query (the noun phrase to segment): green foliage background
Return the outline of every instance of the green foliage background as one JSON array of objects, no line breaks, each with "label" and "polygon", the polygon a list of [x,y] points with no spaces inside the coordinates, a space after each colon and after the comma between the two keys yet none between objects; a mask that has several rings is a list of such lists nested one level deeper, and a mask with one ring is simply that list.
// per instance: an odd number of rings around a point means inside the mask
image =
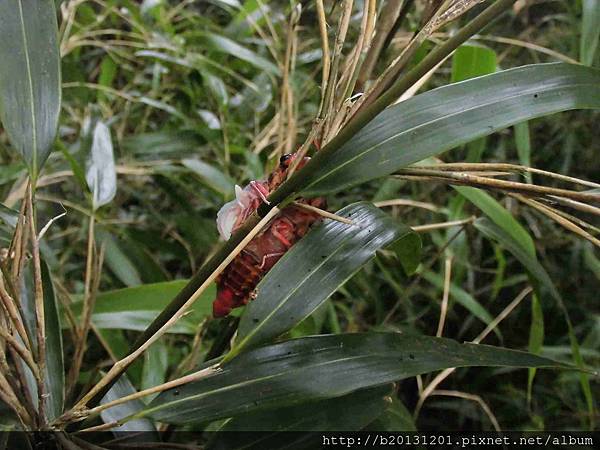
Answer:
[{"label": "green foliage background", "polygon": [[[283,146],[277,122],[281,108],[282,68],[291,5],[285,2],[222,0],[173,2],[165,1],[98,0],[57,3],[62,75],[62,106],[57,137],[38,182],[38,220],[41,226],[66,209],[68,213],[50,226],[40,250],[53,278],[65,336],[69,336],[69,317],[81,315],[90,215],[95,216],[95,238],[105,253],[90,338],[78,384],[80,389],[127,352],[130,345],[220,244],[214,220],[221,205],[233,198],[234,185],[265,177],[277,162]],[[301,337],[316,334],[397,330],[407,336],[436,335],[447,259],[453,258],[449,306],[443,337],[471,342],[529,283],[527,270],[536,272],[505,245],[491,238],[485,223],[421,232],[423,257],[417,273],[408,277],[392,251],[382,251],[285,337]],[[385,211],[406,225],[415,226],[485,215],[500,218],[527,249],[534,251],[568,309],[587,366],[597,368],[600,361],[600,313],[598,307],[600,260],[597,248],[512,198],[490,193],[510,215],[479,191],[433,183],[418,183],[387,177],[349,187],[328,197],[330,212],[359,201],[379,202],[399,198],[426,203],[430,207],[397,206]],[[421,91],[526,64],[561,61],[599,65],[597,1],[539,1],[508,12],[461,48],[438,69]],[[575,371],[538,371],[535,378],[522,369],[460,368],[439,388],[481,397],[503,429],[587,429],[592,418]],[[570,111],[526,122],[453,149],[440,157],[446,162],[480,161],[519,163],[591,181],[600,182],[598,111]],[[219,353],[233,319],[207,321],[216,289],[212,285],[182,320],[126,372],[132,386],[119,386],[125,393],[157,385]],[[534,352],[568,364],[573,358],[561,302],[544,290],[542,295],[525,299],[484,343]],[[290,138],[294,149],[304,141],[319,107],[321,48],[313,2],[303,2],[294,69],[290,76],[296,137]],[[414,376],[367,396],[364,391],[337,398],[335,408],[349,408],[368,396],[373,415],[363,420],[356,410],[354,428],[408,429],[420,393]],[[478,402],[451,396],[431,396],[414,419],[418,429],[490,430],[493,424]],[[0,196],[7,208],[19,208],[27,175],[26,164],[10,147],[7,134],[0,133]],[[423,6],[418,1],[375,69],[381,71],[398,53],[408,33],[418,28]],[[267,414],[227,424],[234,429],[277,419]],[[425,42],[411,62],[411,68],[423,58],[433,44]],[[350,21],[350,42],[359,34],[360,15]],[[108,134],[115,162],[100,143]],[[10,242],[10,226],[2,228],[3,247]],[[563,187],[561,181],[543,179],[545,185]],[[592,394],[598,394],[598,379],[591,377]],[[114,163],[116,185],[107,173]],[[66,362],[74,350],[65,342]],[[380,399],[385,395],[393,399],[391,407]],[[91,184],[90,166],[97,168]],[[466,23],[472,12],[458,21]]]}]

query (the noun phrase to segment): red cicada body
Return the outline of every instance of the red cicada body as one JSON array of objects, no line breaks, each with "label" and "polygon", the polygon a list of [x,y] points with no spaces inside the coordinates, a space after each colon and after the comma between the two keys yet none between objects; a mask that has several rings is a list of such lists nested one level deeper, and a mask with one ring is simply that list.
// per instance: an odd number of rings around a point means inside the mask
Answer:
[{"label": "red cicada body", "polygon": [[[254,290],[261,279],[289,249],[295,243],[306,234],[311,226],[321,218],[318,214],[297,206],[290,206],[285,208],[256,236],[224,270],[217,280],[217,297],[213,303],[213,317],[222,317],[228,315],[232,309],[245,305],[252,299]],[[236,186],[236,199],[224,205],[217,215],[217,225],[220,233],[226,239],[242,225],[243,221],[257,209],[269,193],[276,189],[286,178],[288,170],[295,158],[295,154],[282,156],[279,165],[266,181],[253,181],[243,189]],[[325,201],[322,197],[308,200],[304,199],[298,201],[320,208],[325,208]],[[310,159],[306,156],[298,166],[298,169]]]}]

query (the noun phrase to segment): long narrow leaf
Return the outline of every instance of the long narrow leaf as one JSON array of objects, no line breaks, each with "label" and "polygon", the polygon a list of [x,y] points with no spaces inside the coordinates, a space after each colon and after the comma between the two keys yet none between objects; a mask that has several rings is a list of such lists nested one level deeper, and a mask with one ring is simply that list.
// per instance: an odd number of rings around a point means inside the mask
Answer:
[{"label": "long narrow leaf", "polygon": [[266,342],[290,329],[314,311],[341,285],[374,256],[376,251],[396,241],[399,247],[407,241],[419,240],[418,236],[408,227],[396,221],[370,203],[362,202],[347,206],[336,213],[353,221],[353,225],[329,220],[316,227],[286,254],[273,268],[257,288],[257,298],[247,307],[241,320],[238,332],[239,342],[234,348],[230,355],[236,354],[244,348]]},{"label": "long narrow leaf", "polygon": [[[509,250],[523,265],[531,275],[556,301],[563,313],[567,324],[569,337],[574,363],[580,368],[584,368],[585,364],[580,351],[580,347],[574,332],[572,324],[565,304],[560,294],[546,271],[538,261],[535,255],[531,255],[528,251],[519,245],[506,231],[487,219],[483,218],[476,221],[475,226],[484,234],[490,238],[499,242]],[[593,429],[593,417],[594,403],[588,375],[583,372],[579,374],[581,387],[590,413],[591,427]]]},{"label": "long narrow leaf", "polygon": [[0,8],[0,118],[12,144],[28,164],[31,176],[36,178],[51,149],[56,134],[61,98],[57,23],[55,6],[53,0],[1,0]]},{"label": "long narrow leaf", "polygon": [[354,334],[316,336],[288,341],[251,350],[222,365],[220,370],[198,381],[161,393],[145,410],[129,418],[149,416],[161,422],[174,423],[206,422],[245,413],[344,395],[359,389],[381,385],[401,379],[450,367],[487,366],[500,367],[568,367],[554,361],[524,352],[483,345],[461,344],[448,339],[419,336],[413,337],[395,333],[358,333]]},{"label": "long narrow leaf", "polygon": [[313,196],[340,190],[359,183],[387,175],[403,167],[523,121],[553,113],[573,109],[600,108],[600,70],[569,64],[559,63],[532,65],[503,71],[443,87],[414,97],[389,108],[381,113],[336,152],[318,159],[300,189],[306,195]]},{"label": "long narrow leaf", "polygon": [[580,44],[580,62],[585,65],[590,66],[593,64],[595,55],[600,41],[600,0],[582,0],[582,30]]}]

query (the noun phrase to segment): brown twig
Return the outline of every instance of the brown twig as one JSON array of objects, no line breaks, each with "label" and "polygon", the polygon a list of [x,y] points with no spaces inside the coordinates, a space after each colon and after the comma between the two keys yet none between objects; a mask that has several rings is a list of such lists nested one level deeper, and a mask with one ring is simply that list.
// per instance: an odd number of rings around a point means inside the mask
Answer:
[{"label": "brown twig", "polygon": [[41,264],[39,248],[39,242],[37,237],[35,215],[36,215],[34,199],[34,186],[30,186],[27,198],[27,214],[30,230],[30,235],[32,250],[34,288],[35,292],[36,331],[37,341],[37,364],[39,368],[38,393],[39,402],[38,406],[41,423],[45,423],[46,419],[45,408],[47,395],[45,379],[46,373],[46,347],[45,324],[44,298],[42,281]]},{"label": "brown twig", "polygon": [[[18,342],[13,336],[4,329],[0,328],[0,336],[19,356],[27,365],[31,370],[37,381],[41,380],[41,375],[40,368],[34,359],[32,353]],[[15,360],[15,364],[19,363]]]},{"label": "brown twig", "polygon": [[95,218],[92,213],[89,220],[87,249],[84,285],[84,294],[80,325],[76,329],[76,335],[75,350],[71,367],[69,372],[67,384],[67,390],[72,391],[76,384],[76,381],[79,374],[85,351],[87,337],[90,327],[92,314],[94,306],[96,294],[92,288],[93,281],[94,276],[99,278],[99,273],[94,270],[96,253],[95,237],[94,232]]},{"label": "brown twig", "polygon": [[388,0],[383,7],[381,11],[380,17],[377,23],[376,32],[369,50],[361,67],[356,84],[358,89],[362,89],[365,84],[370,77],[382,51],[387,38],[400,14],[401,10],[404,5],[404,0]]},{"label": "brown twig", "polygon": [[435,170],[416,168],[410,168],[399,171],[396,177],[400,178],[419,179],[425,179],[445,181],[451,184],[461,184],[475,186],[488,187],[508,191],[515,191],[529,194],[554,195],[581,201],[585,201],[600,202],[600,194],[585,192],[580,192],[525,183],[494,179],[470,174],[462,172],[451,172],[440,170]]},{"label": "brown twig", "polygon": [[31,350],[33,349],[31,343],[27,330],[24,324],[23,318],[15,301],[8,292],[4,283],[4,276],[0,273],[0,299],[14,327],[24,343],[25,347]]},{"label": "brown twig", "polygon": [[279,208],[273,207],[266,216],[259,221],[253,228],[251,232],[246,235],[235,248],[217,267],[173,315],[150,337],[134,351],[124,358],[114,364],[102,379],[74,406],[72,410],[63,415],[62,419],[68,418],[80,414],[88,402],[115,378],[121,375],[126,368],[142,354],[143,354],[148,347],[157,340],[173,325],[180,319],[205,290],[216,278],[221,272],[241,251],[262,229],[268,222],[280,212]]},{"label": "brown twig", "polygon": [[447,256],[445,260],[445,270],[442,303],[441,301],[440,316],[436,333],[436,337],[441,337],[443,333],[444,326],[447,313],[449,298],[451,279],[452,256]]},{"label": "brown twig", "polygon": [[571,221],[563,217],[551,208],[540,203],[534,200],[530,199],[518,194],[512,194],[511,196],[532,207],[553,220],[566,229],[580,236],[594,244],[596,246],[600,248],[600,240],[581,228]]},{"label": "brown twig", "polygon": [[[478,344],[494,330],[502,320],[504,320],[521,302],[532,290],[531,286],[526,286],[517,296],[484,330],[483,332],[472,341],[474,344]],[[432,393],[437,387],[442,382],[457,369],[453,368],[448,368],[439,373],[423,390],[419,397],[418,401],[413,414],[413,418],[417,418],[424,402]]]}]

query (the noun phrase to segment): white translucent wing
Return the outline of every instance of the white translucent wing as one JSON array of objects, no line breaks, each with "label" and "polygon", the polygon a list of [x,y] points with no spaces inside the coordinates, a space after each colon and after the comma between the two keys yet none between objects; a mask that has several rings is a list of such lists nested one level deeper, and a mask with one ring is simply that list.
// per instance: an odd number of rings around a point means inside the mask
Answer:
[{"label": "white translucent wing", "polygon": [[224,240],[228,240],[230,238],[235,226],[239,221],[247,216],[247,213],[257,195],[254,189],[249,185],[243,189],[237,185],[235,187],[235,199],[223,205],[217,214],[217,220],[216,218],[218,232]]},{"label": "white translucent wing", "polygon": [[240,209],[237,200],[233,200],[223,205],[217,214],[217,228],[220,235],[224,240],[228,240],[231,236],[233,228],[236,222],[239,215]]}]

